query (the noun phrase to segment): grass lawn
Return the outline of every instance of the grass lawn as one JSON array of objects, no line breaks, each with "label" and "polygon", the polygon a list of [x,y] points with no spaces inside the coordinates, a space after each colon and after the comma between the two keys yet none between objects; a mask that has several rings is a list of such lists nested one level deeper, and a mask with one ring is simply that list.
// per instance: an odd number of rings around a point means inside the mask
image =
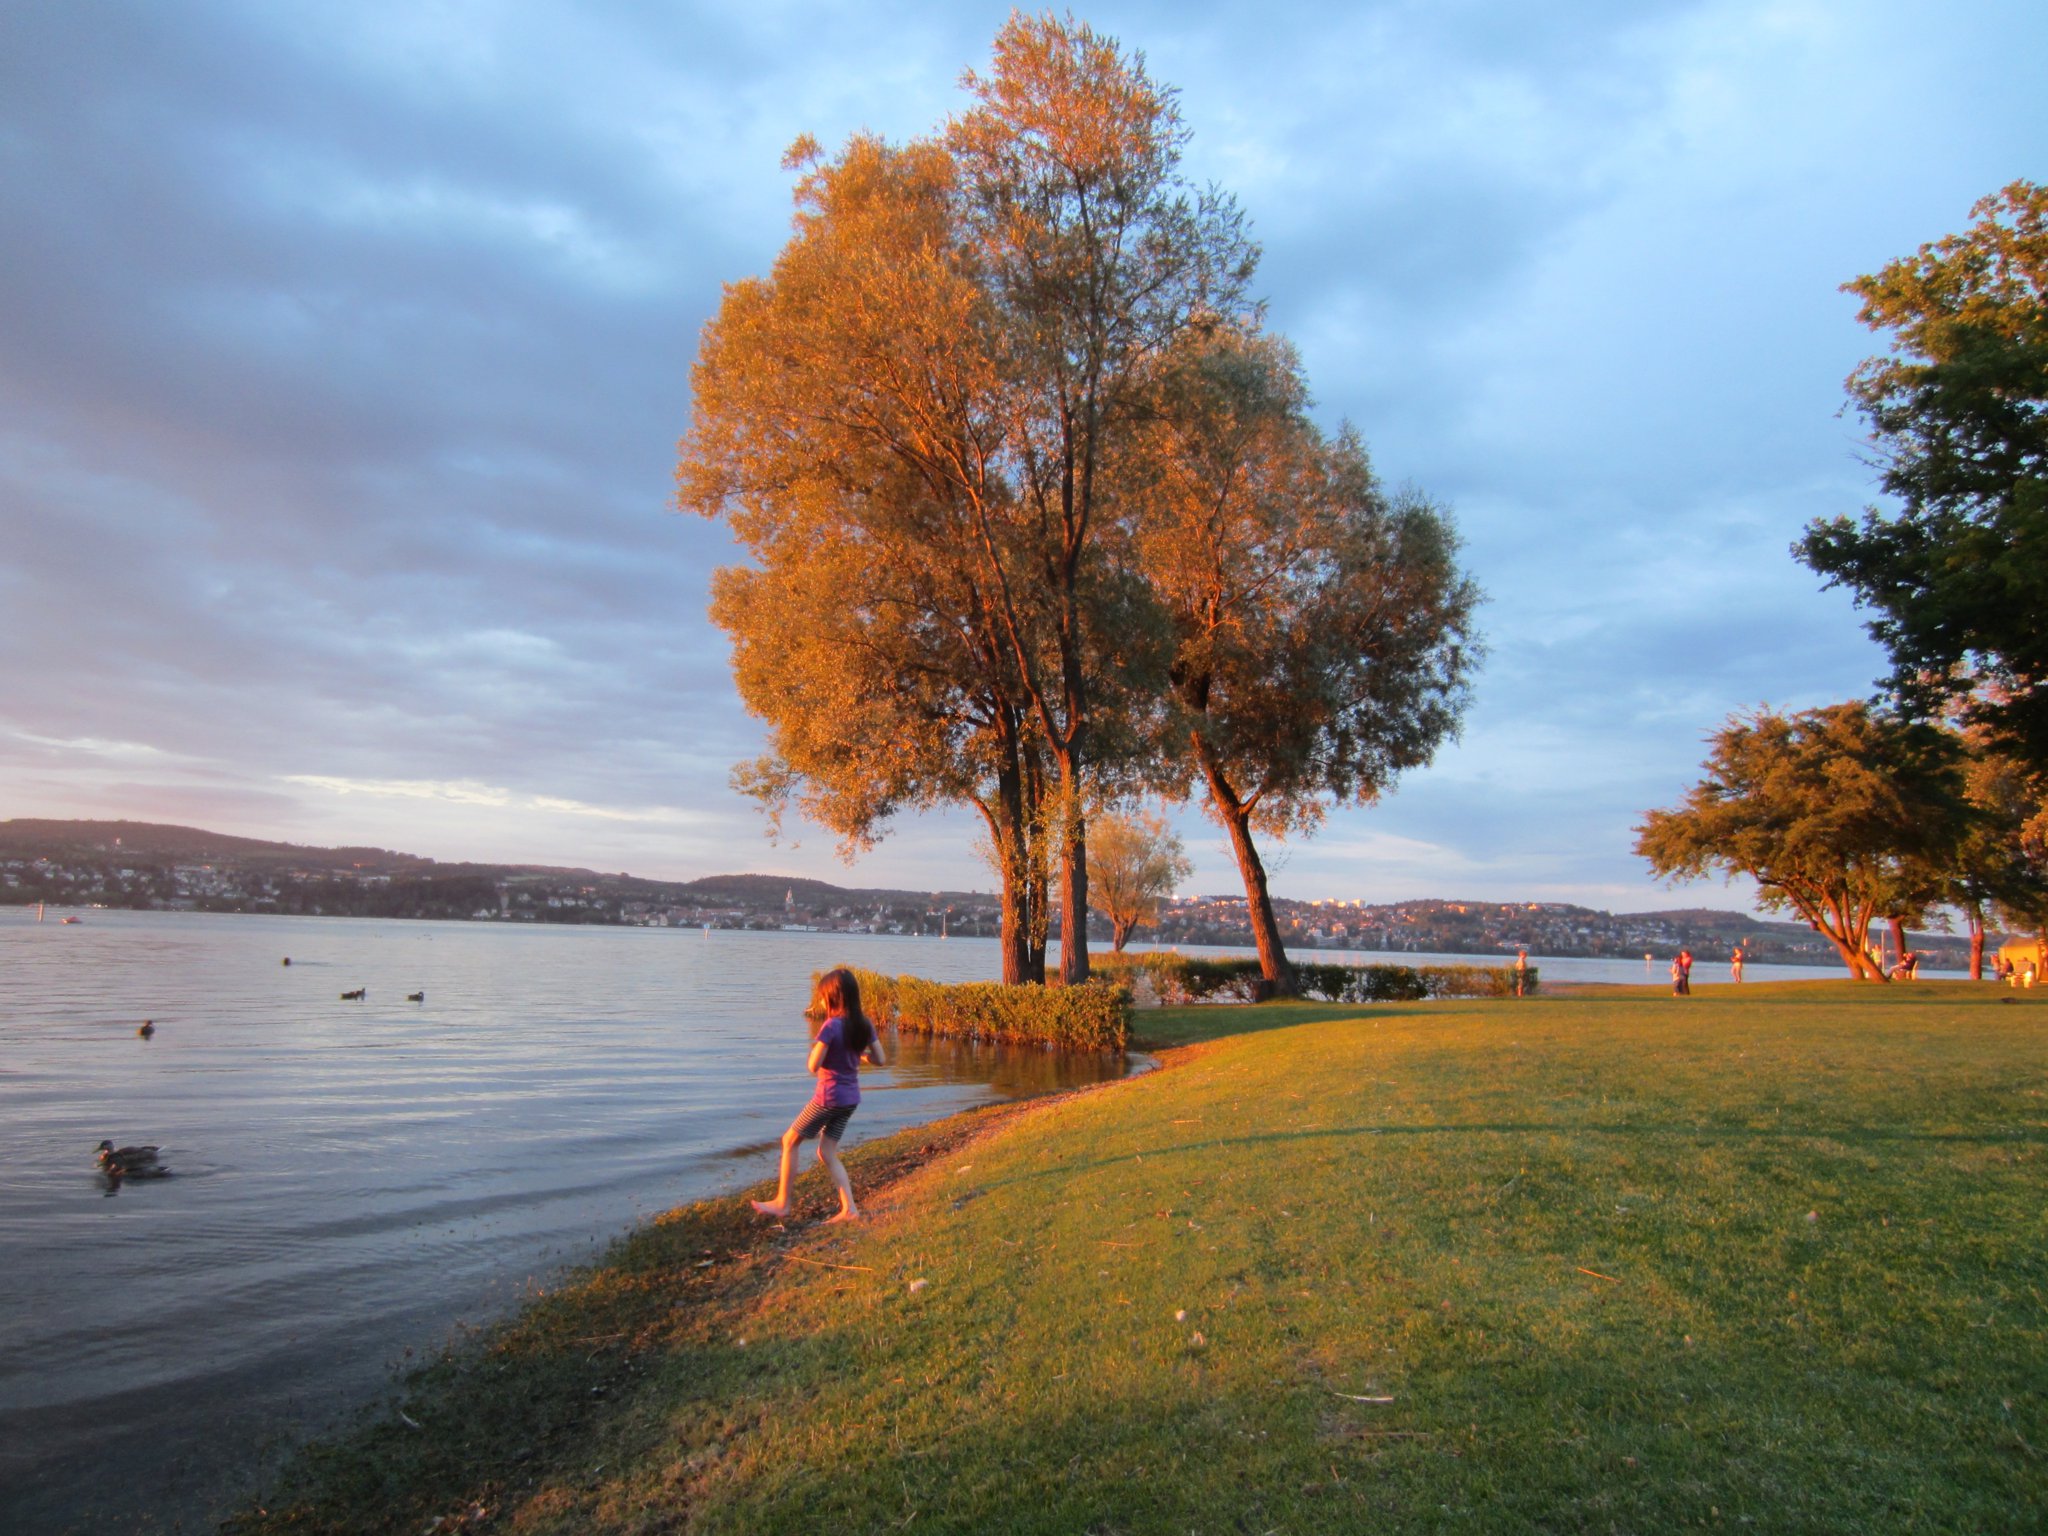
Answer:
[{"label": "grass lawn", "polygon": [[[1053,1101],[982,1113],[864,1147],[850,1160],[873,1217],[859,1228],[759,1228],[731,1202],[677,1211],[624,1243],[611,1262],[416,1378],[403,1410],[307,1457],[294,1483],[235,1530],[598,1532],[1118,1532],[1529,1531],[2040,1532],[2048,1515],[2048,998],[1985,985],[1810,983],[1708,988],[1686,1001],[1647,988],[1468,1003],[1159,1010],[1139,1017],[1167,1070]],[[809,1219],[829,1208],[821,1173],[801,1187]]]}]

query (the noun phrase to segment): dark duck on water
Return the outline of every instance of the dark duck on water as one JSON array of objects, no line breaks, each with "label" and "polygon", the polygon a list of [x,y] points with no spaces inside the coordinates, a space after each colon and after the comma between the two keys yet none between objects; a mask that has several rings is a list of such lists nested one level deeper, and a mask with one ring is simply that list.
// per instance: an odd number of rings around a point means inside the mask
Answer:
[{"label": "dark duck on water", "polygon": [[102,1140],[97,1149],[97,1162],[102,1171],[112,1178],[141,1178],[166,1176],[170,1170],[159,1161],[160,1148],[153,1145],[115,1148],[110,1140]]}]

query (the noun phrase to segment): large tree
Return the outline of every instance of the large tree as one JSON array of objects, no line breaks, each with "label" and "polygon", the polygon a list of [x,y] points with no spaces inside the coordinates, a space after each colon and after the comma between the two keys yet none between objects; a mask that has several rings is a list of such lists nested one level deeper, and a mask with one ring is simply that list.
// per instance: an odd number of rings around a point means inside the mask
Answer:
[{"label": "large tree", "polygon": [[1898,508],[1813,523],[1794,550],[1811,567],[1876,612],[1869,626],[1895,663],[1886,687],[1911,710],[1924,716],[1944,713],[1960,695],[1970,715],[2005,736],[2039,770],[2048,770],[2048,510],[2048,187],[2018,180],[1974,205],[1972,226],[1845,285],[1862,299],[1861,322],[1892,339],[1889,354],[1866,361],[1847,382],[1850,397],[1869,423],[1881,467],[1881,486]]},{"label": "large tree", "polygon": [[[1132,572],[1128,510],[1103,473],[1160,358],[1197,319],[1241,307],[1254,256],[1228,200],[1190,190],[1177,168],[1184,135],[1170,96],[1112,42],[1073,22],[1014,16],[997,38],[992,73],[966,77],[975,101],[938,139],[897,147],[858,137],[831,163],[800,141],[797,229],[770,278],[732,284],[702,343],[679,479],[683,505],[726,518],[772,582],[729,578],[717,612],[742,648],[777,617],[772,593],[825,589],[794,569],[812,559],[836,562],[839,604],[874,626],[918,612],[934,658],[893,696],[874,637],[810,647],[815,685],[787,686],[760,665],[747,701],[774,725],[770,758],[753,780],[771,789],[807,785],[814,804],[866,831],[897,806],[964,795],[983,806],[1008,889],[1036,864],[1029,840],[1048,825],[1059,846],[1063,977],[1087,975],[1085,803],[1120,782],[1149,700],[1144,592]],[[822,750],[796,756],[791,745],[829,731],[832,706],[852,699],[879,746],[899,733],[909,753],[860,773]],[[913,576],[924,585],[885,600],[877,594],[892,578]],[[762,658],[789,650],[788,637],[757,635]]]},{"label": "large tree", "polygon": [[977,504],[1009,495],[991,466],[1005,443],[987,338],[987,302],[956,232],[954,165],[938,145],[895,147],[858,137],[834,163],[817,165],[814,146],[799,145],[796,231],[768,277],[731,284],[703,338],[693,375],[694,413],[677,472],[681,505],[725,520],[756,563],[716,573],[712,615],[733,640],[735,677],[746,705],[770,725],[770,753],[739,771],[740,783],[777,811],[791,802],[839,836],[847,853],[869,844],[895,811],[946,802],[972,803],[985,818],[1003,870],[1004,974],[1009,981],[1043,977],[1043,885],[1031,879],[1046,777],[1030,701],[975,538]]},{"label": "large tree", "polygon": [[1791,909],[1829,939],[1853,976],[1880,982],[1887,978],[1867,948],[1870,923],[1898,908],[1927,868],[1950,865],[1966,816],[1959,752],[1953,736],[1932,726],[1906,722],[1852,701],[1786,716],[1764,710],[1734,718],[1712,736],[1706,776],[1675,810],[1651,810],[1639,826],[1636,848],[1660,877],[1677,880],[1739,875],[1753,879],[1766,909]]},{"label": "large tree", "polygon": [[1274,915],[1257,836],[1311,833],[1333,804],[1373,802],[1402,771],[1427,762],[1457,727],[1479,650],[1471,628],[1479,592],[1458,568],[1456,536],[1447,515],[1419,494],[1387,495],[1354,434],[1327,439],[1307,417],[1307,393],[1291,348],[1245,327],[1219,327],[1189,341],[1161,386],[1141,451],[1140,559],[1168,629],[1172,710],[1165,719],[1168,786],[1198,785],[1210,813],[1227,832],[1243,879],[1266,992],[1290,992],[1294,981]]},{"label": "large tree", "polygon": [[979,503],[981,546],[1013,640],[1015,660],[1058,772],[1062,978],[1072,982],[1088,974],[1085,807],[1099,790],[1091,771],[1116,756],[1101,735],[1115,717],[1103,695],[1120,682],[1139,684],[1145,650],[1136,644],[1145,604],[1128,579],[1129,501],[1109,481],[1120,441],[1134,430],[1161,361],[1190,328],[1242,308],[1257,254],[1230,199],[1189,185],[1179,168],[1186,135],[1172,93],[1149,79],[1141,58],[1076,21],[1014,14],[995,39],[992,71],[965,77],[976,104],[949,126],[945,142],[959,164],[962,218],[995,319],[1006,449],[1001,465],[1010,500]]}]

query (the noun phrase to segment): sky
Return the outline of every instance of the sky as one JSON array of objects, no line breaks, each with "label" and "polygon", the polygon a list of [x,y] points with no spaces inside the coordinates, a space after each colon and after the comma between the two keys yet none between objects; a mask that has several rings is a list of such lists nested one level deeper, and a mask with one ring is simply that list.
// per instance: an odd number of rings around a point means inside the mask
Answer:
[{"label": "sky", "polygon": [[[445,859],[566,864],[674,879],[755,869],[867,886],[987,888],[969,815],[908,817],[850,866],[815,828],[774,841],[727,774],[763,748],[705,612],[711,571],[741,558],[721,526],[673,510],[672,479],[698,334],[728,282],[766,271],[789,234],[791,141],[928,135],[963,107],[960,72],[984,67],[1007,6],[946,0],[750,4],[195,0],[160,6],[73,0],[0,11],[0,815],[158,820],[304,844],[371,844]],[[1268,847],[1275,893],[1296,898],[1562,900],[1615,910],[1752,904],[1743,885],[1659,886],[1632,850],[1636,821],[1698,780],[1707,735],[1739,709],[1801,709],[1868,694],[1885,666],[1854,608],[1787,553],[1808,521],[1862,509],[1876,475],[1841,380],[1880,347],[1839,285],[1965,225],[1977,197],[2048,171],[2048,12],[2032,0],[1597,0],[1238,5],[1135,0],[1076,9],[1180,92],[1190,177],[1229,189],[1253,221],[1270,324],[1298,344],[1325,425],[1355,424],[1389,485],[1416,485],[1454,509],[1489,651],[1460,739],[1372,806],[1336,809],[1317,836]],[[1177,814],[1199,893],[1241,890],[1223,837],[1192,805]]]}]

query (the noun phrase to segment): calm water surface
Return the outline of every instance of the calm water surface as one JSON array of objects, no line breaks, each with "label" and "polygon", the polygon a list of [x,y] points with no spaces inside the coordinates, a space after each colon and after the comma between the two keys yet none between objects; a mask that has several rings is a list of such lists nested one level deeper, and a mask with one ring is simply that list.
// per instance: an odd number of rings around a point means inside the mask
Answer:
[{"label": "calm water surface", "polygon": [[[774,1142],[810,1091],[802,1010],[813,972],[839,962],[957,981],[997,975],[994,942],[87,911],[75,926],[0,907],[0,1531],[198,1530],[286,1445],[376,1396],[408,1354],[434,1349],[459,1325],[499,1316],[564,1266],[589,1259],[639,1218],[772,1175]],[[887,1070],[868,1072],[850,1144],[978,1104],[1100,1079],[1122,1065],[902,1039]],[[100,1138],[161,1144],[174,1176],[111,1187],[93,1168]]]}]

